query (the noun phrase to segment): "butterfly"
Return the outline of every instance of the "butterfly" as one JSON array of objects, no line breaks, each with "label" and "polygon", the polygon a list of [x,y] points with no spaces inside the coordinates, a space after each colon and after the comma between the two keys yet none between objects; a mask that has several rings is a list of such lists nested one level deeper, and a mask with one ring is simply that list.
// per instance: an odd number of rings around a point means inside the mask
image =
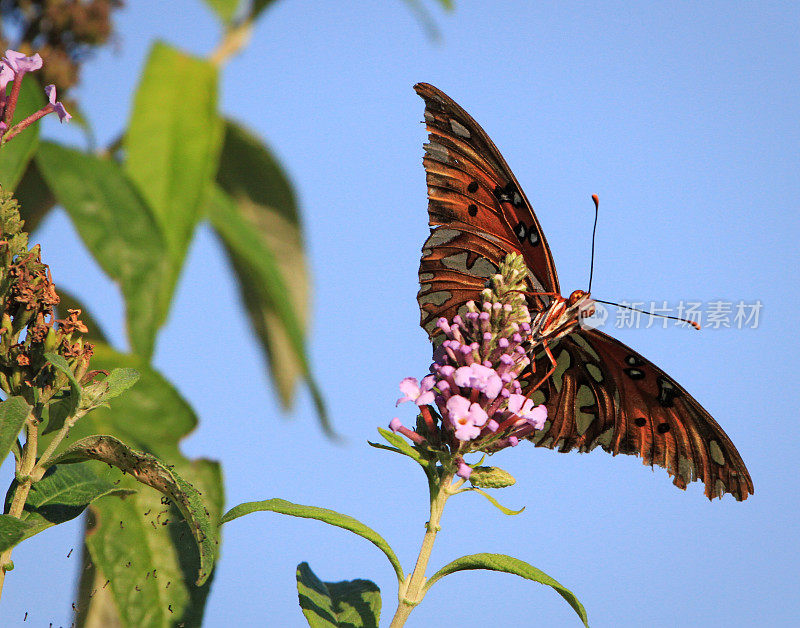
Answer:
[{"label": "butterfly", "polygon": [[753,482],[734,444],[710,414],[671,377],[625,344],[600,331],[579,326],[579,316],[592,304],[589,294],[578,289],[568,298],[562,298],[552,254],[532,207],[508,165],[486,133],[464,109],[436,87],[421,82],[413,87],[425,102],[424,120],[429,136],[423,161],[426,172],[430,234],[423,246],[419,272],[421,324],[436,345],[441,342],[435,322],[441,317],[452,319],[471,300],[477,300],[489,277],[498,272],[499,264],[509,252],[521,253],[527,265],[530,290],[527,297],[533,320],[533,334],[544,350],[532,355],[534,375],[523,390],[536,403],[546,403],[549,420],[531,439],[535,445],[566,452],[576,449],[584,453],[598,446],[611,454],[638,454],[645,465],[665,467],[679,489],[696,480],[702,481],[709,500],[727,493],[742,501],[754,492]]}]

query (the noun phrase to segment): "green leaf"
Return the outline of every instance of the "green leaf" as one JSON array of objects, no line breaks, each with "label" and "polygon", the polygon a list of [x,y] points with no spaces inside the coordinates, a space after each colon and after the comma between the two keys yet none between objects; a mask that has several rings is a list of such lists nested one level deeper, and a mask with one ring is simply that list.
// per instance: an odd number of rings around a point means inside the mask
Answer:
[{"label": "green leaf", "polygon": [[163,237],[147,205],[115,162],[49,143],[42,143],[36,157],[37,163],[45,179],[60,203],[67,211],[84,243],[105,272],[120,284],[126,303],[126,318],[131,344],[137,352],[146,357],[151,356],[157,330],[165,320],[170,298],[164,276],[171,273]]},{"label": "green leaf", "polygon": [[10,515],[2,514],[0,517],[0,553],[15,546],[24,538],[29,525],[25,522]]},{"label": "green leaf", "polygon": [[21,397],[15,396],[7,399],[0,403],[0,463],[5,460],[9,453],[25,423],[25,421],[31,411],[31,406]]},{"label": "green leaf", "polygon": [[551,587],[566,600],[579,616],[584,624],[588,627],[588,621],[585,609],[573,593],[555,580],[540,570],[525,562],[510,556],[499,554],[479,553],[458,558],[436,572],[426,583],[425,590],[429,590],[435,582],[447,575],[460,571],[482,569],[513,574]]},{"label": "green leaf", "polygon": [[472,487],[464,490],[468,490],[477,492],[486,498],[491,503],[502,512],[507,515],[516,515],[520,514],[524,511],[526,507],[524,507],[519,510],[515,511],[507,508],[503,506],[494,498],[490,495],[479,488],[475,487]]},{"label": "green leaf", "polygon": [[[127,626],[153,625],[168,626],[183,622],[188,626],[200,626],[212,577],[202,587],[193,584],[201,565],[192,532],[175,506],[166,507],[160,502],[162,494],[140,484],[126,475],[119,486],[139,489],[136,494],[124,500],[102,500],[89,507],[94,524],[87,530],[85,541],[99,575],[100,587],[110,580],[103,595],[91,595],[93,588],[82,590],[77,605],[87,617],[86,625],[108,625],[108,609],[113,607],[115,620]],[[189,460],[181,454],[178,443],[197,426],[197,419],[192,409],[173,386],[141,356],[118,353],[104,343],[97,343],[92,361],[93,368],[111,371],[116,368],[135,368],[141,377],[135,386],[110,402],[110,407],[101,407],[84,416],[71,430],[68,442],[98,434],[111,434],[136,449],[150,453],[175,466],[175,470],[200,492],[211,521],[217,523],[223,507],[224,493],[220,465],[209,460]],[[109,594],[114,601],[108,604]]]},{"label": "green leaf", "polygon": [[[409,444],[402,436],[384,428],[378,428],[379,433],[390,443],[395,446],[396,450],[423,465],[427,466],[427,462],[422,456],[419,451]],[[384,446],[377,443],[368,442],[372,447],[388,449]]]},{"label": "green leaf", "polygon": [[229,25],[236,13],[240,3],[240,0],[205,0],[205,2],[217,15],[224,25]]},{"label": "green leaf", "polygon": [[482,466],[477,466],[473,468],[469,478],[470,483],[475,487],[488,488],[503,488],[514,485],[516,482],[515,478],[508,472],[498,467]]},{"label": "green leaf", "polygon": [[[319,417],[326,432],[333,434],[321,394],[311,375],[305,351],[303,329],[289,297],[290,293],[272,249],[265,245],[263,237],[245,217],[235,202],[221,189],[217,188],[208,207],[212,224],[239,265],[239,275],[240,281],[249,274],[251,278],[242,283],[245,300],[249,307],[254,304],[257,294],[261,308],[270,307],[261,311],[270,315],[261,322],[270,321],[270,342],[275,338],[274,332],[278,327],[274,322],[279,321],[287,344],[283,345],[289,353],[281,353],[284,357],[291,354],[307,380]],[[258,287],[252,278],[257,278]],[[276,355],[270,354],[270,360]],[[270,343],[269,347],[278,346]]]},{"label": "green leaf", "polygon": [[[96,474],[88,463],[83,464],[51,467],[39,482],[33,484],[28,496],[21,519],[26,523],[27,527],[21,540],[26,539],[48,528],[73,519],[80,515],[88,505],[96,500],[109,495],[126,496],[136,491],[121,487]],[[16,483],[13,483],[6,498],[8,507]]]},{"label": "green leaf", "polygon": [[[288,300],[302,335],[308,328],[310,283],[298,208],[294,190],[286,174],[267,146],[255,135],[232,121],[226,121],[225,132],[217,181],[230,200],[230,209],[239,215],[254,237],[243,241],[230,231],[223,228],[218,230],[237,277],[240,292],[252,325],[267,359],[282,405],[286,408],[291,407],[297,378],[305,373],[276,307],[274,291],[270,291],[271,275],[279,274],[283,283],[281,294],[277,295],[280,301]],[[249,244],[254,247],[249,258],[269,255],[271,268],[251,263],[239,249]],[[268,276],[261,276],[265,269]]]},{"label": "green leaf", "polygon": [[111,371],[104,380],[94,381],[83,388],[83,393],[85,398],[84,407],[91,409],[106,404],[112,399],[120,395],[134,385],[139,380],[139,374],[135,369],[129,368],[118,368]]},{"label": "green leaf", "polygon": [[34,232],[42,220],[56,204],[56,199],[43,177],[34,158],[28,162],[27,167],[14,192],[20,207],[20,214],[25,223],[25,230],[30,233]]},{"label": "green leaf", "polygon": [[402,567],[397,557],[387,542],[376,532],[354,518],[331,510],[312,506],[306,506],[292,503],[282,499],[272,499],[268,500],[242,503],[229,510],[222,518],[220,523],[224,524],[239,517],[259,511],[270,511],[302,518],[316,519],[325,523],[348,530],[368,540],[384,553],[392,565],[400,582],[404,577]]},{"label": "green leaf", "polygon": [[217,69],[210,62],[192,57],[164,43],[158,42],[152,47],[135,96],[131,121],[125,137],[126,170],[150,205],[167,243],[176,273],[181,266],[200,215],[201,204],[217,169],[221,139],[222,123],[217,113]]},{"label": "green leaf", "polygon": [[[126,500],[102,500],[92,505],[90,522],[85,538],[93,563],[98,571],[99,588],[110,581],[105,590],[114,599],[111,604],[101,596],[91,594],[97,587],[82,592],[78,607],[85,610],[88,625],[109,626],[109,608],[113,609],[114,625],[131,626],[175,626],[182,623],[188,626],[201,626],[205,600],[209,592],[213,575],[201,586],[191,584],[198,574],[199,558],[191,531],[174,505],[164,506],[159,492],[145,488]],[[200,461],[181,468],[193,480],[207,498],[214,487],[221,492],[221,479],[218,466]],[[129,478],[122,484],[134,482]]]},{"label": "green leaf", "polygon": [[64,464],[92,460],[98,460],[118,468],[131,476],[141,483],[152,487],[162,493],[176,505],[189,525],[195,538],[200,556],[200,568],[196,583],[200,585],[204,584],[212,570],[216,555],[217,538],[204,505],[196,489],[182,478],[173,468],[165,465],[152,455],[135,451],[119,440],[111,436],[97,435],[82,439],[67,449],[53,460],[53,464]]},{"label": "green leaf", "polygon": [[[22,178],[29,162],[36,151],[39,139],[39,122],[35,122],[0,148],[0,186],[9,190],[13,190]],[[19,122],[44,106],[45,102],[42,90],[37,80],[28,79],[27,81],[23,81],[12,125]]]},{"label": "green leaf", "polygon": [[313,572],[307,563],[303,562],[298,566],[296,574],[299,602],[308,623],[313,628],[354,628],[358,627],[369,628],[377,628],[380,617],[381,605],[380,590],[372,581],[360,579],[351,581],[331,582],[322,582]]}]

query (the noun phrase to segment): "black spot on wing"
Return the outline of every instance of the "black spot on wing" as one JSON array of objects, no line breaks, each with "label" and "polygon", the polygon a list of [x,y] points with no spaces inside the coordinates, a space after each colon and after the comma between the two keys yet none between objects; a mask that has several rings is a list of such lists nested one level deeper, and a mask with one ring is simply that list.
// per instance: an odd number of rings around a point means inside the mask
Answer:
[{"label": "black spot on wing", "polygon": [[663,407],[671,407],[674,405],[674,401],[680,394],[677,388],[667,379],[663,377],[658,377],[657,382],[659,389],[658,402]]},{"label": "black spot on wing", "polygon": [[515,207],[520,207],[524,204],[521,194],[514,184],[513,182],[509,182],[506,186],[502,187],[498,185],[494,189],[493,193],[496,199],[500,202],[510,203]]},{"label": "black spot on wing", "polygon": [[646,363],[642,359],[635,355],[629,354],[625,359],[626,364],[632,367],[642,366]]},{"label": "black spot on wing", "polygon": [[636,368],[627,368],[623,371],[633,380],[639,380],[644,379],[645,375],[644,371]]}]

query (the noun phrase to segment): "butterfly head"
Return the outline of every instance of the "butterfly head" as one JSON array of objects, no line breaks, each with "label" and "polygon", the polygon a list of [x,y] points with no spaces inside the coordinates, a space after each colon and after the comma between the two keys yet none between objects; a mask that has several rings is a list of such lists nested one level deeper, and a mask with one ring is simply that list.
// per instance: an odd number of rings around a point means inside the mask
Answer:
[{"label": "butterfly head", "polygon": [[588,299],[590,295],[588,292],[581,290],[575,290],[570,296],[567,301],[568,307],[572,307],[585,299]]},{"label": "butterfly head", "polygon": [[590,294],[588,292],[581,290],[575,290],[567,300],[567,305],[568,309],[576,308],[579,313],[579,318],[587,318],[593,316],[595,313],[595,302],[590,298]]}]

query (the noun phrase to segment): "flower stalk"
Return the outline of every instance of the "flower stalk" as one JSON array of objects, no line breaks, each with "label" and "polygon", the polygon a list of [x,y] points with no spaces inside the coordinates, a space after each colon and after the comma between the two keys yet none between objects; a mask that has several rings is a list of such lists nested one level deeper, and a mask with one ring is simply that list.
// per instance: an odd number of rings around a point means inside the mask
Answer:
[{"label": "flower stalk", "polygon": [[391,628],[398,628],[404,625],[413,609],[421,602],[425,594],[426,579],[425,575],[435,541],[438,533],[441,529],[440,523],[446,501],[454,493],[451,484],[455,474],[451,472],[443,475],[440,482],[431,485],[430,504],[430,517],[426,525],[426,530],[418,557],[413,572],[400,586],[398,607],[390,625]]}]

